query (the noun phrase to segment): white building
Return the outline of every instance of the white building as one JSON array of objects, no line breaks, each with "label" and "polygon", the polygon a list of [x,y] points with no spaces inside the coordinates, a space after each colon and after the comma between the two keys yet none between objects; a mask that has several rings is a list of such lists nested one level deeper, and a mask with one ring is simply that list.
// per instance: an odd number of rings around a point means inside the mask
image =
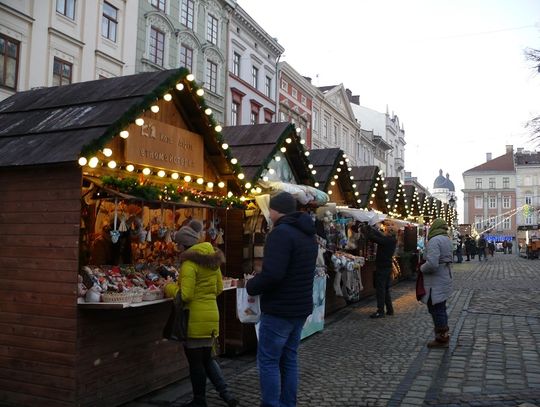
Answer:
[{"label": "white building", "polygon": [[236,125],[266,123],[276,121],[277,103],[278,61],[284,49],[279,43],[262,29],[238,4],[232,14],[229,32],[228,63],[229,68],[228,77],[228,84],[229,90],[226,97],[226,125]]},{"label": "white building", "polygon": [[388,111],[385,113],[381,113],[372,109],[360,105],[358,96],[351,97],[351,105],[356,118],[360,123],[362,129],[372,133],[373,154],[374,164],[379,166],[384,172],[386,176],[394,176],[404,180],[405,176],[404,172],[405,166],[405,133],[404,129],[400,123],[398,116],[394,114],[390,115]]},{"label": "white building", "polygon": [[540,237],[540,217],[539,213],[540,207],[540,152],[524,151],[524,148],[518,148],[514,158],[516,174],[516,204],[517,210],[515,218],[517,227],[519,231],[533,231]]},{"label": "white building", "polygon": [[4,60],[0,70],[0,99],[4,99],[17,92],[39,87],[46,87],[134,73],[136,25],[126,23],[137,19],[137,0],[78,1],[72,0],[3,0],[0,4],[0,58]]},{"label": "white building", "polygon": [[315,96],[313,102],[313,109],[314,113],[313,117],[312,148],[315,149],[337,147],[342,149],[349,158],[351,167],[359,165],[360,157],[357,145],[360,138],[360,126],[351,107],[347,93],[343,85],[339,85],[318,87],[319,92]]}]

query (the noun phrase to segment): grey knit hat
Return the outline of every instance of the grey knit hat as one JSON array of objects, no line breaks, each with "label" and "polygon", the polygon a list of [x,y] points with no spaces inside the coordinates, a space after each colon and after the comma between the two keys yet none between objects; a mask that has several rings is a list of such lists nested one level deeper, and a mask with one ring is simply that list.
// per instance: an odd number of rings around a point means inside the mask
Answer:
[{"label": "grey knit hat", "polygon": [[190,247],[200,242],[200,232],[202,229],[202,223],[197,220],[191,220],[188,225],[181,227],[174,237],[175,242],[185,247]]},{"label": "grey knit hat", "polygon": [[270,200],[269,207],[274,210],[282,214],[287,214],[295,212],[297,207],[296,200],[292,194],[283,191],[271,197]]}]

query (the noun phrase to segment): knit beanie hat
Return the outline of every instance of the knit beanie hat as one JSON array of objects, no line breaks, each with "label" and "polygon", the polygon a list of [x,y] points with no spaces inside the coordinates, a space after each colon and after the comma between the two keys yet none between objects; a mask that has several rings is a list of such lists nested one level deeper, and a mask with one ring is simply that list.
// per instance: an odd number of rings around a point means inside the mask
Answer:
[{"label": "knit beanie hat", "polygon": [[436,218],[432,223],[429,230],[428,235],[428,240],[438,235],[446,235],[448,232],[448,226],[445,220],[441,218]]},{"label": "knit beanie hat", "polygon": [[200,232],[202,229],[202,222],[195,220],[191,220],[188,225],[181,227],[178,232],[176,232],[174,239],[176,243],[181,245],[185,247],[190,247],[198,243],[200,239]]},{"label": "knit beanie hat", "polygon": [[280,192],[270,198],[270,202],[269,207],[274,210],[282,214],[287,214],[295,212],[297,207],[296,200],[290,193],[286,192]]}]

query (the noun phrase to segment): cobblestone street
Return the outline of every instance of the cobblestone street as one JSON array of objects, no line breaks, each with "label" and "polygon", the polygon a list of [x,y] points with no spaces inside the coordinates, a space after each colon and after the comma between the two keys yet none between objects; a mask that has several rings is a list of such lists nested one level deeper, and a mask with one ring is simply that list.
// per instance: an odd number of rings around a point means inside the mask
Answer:
[{"label": "cobblestone street", "polygon": [[[375,308],[374,297],[329,316],[324,330],[303,341],[300,347],[300,384],[298,406],[518,406],[524,403],[540,406],[540,357],[538,352],[540,339],[540,261],[520,259],[516,255],[497,254],[484,263],[477,259],[454,265],[454,292],[449,302],[451,341],[448,350],[428,350],[425,345],[432,335],[431,319],[425,306],[417,303],[414,297],[414,281],[402,282],[393,288],[395,315],[373,321],[368,316]],[[258,377],[253,354],[223,361],[224,370],[230,385],[241,401],[241,406],[258,406]],[[190,399],[190,386],[186,380],[126,405],[132,407],[164,405],[178,406]],[[224,406],[212,389],[209,393],[209,406]]]}]

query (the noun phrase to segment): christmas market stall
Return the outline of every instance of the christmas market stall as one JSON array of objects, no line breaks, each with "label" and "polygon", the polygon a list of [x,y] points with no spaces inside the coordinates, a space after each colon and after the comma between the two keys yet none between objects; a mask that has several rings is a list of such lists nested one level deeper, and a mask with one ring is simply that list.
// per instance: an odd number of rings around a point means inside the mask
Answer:
[{"label": "christmas market stall", "polygon": [[[172,304],[163,296],[162,285],[167,278],[177,278],[178,256],[183,247],[174,243],[176,229],[194,219],[202,220],[204,238],[225,252],[227,263],[222,267],[224,287],[234,287],[235,278],[241,277],[244,204],[242,195],[247,187],[241,168],[223,145],[221,128],[204,102],[204,92],[185,68],[114,78],[18,93],[0,103],[0,240],[0,323],[2,327],[0,369],[0,403],[21,406],[114,406],[188,376],[187,363],[181,346],[161,337]],[[220,307],[228,307],[222,293]],[[222,327],[227,324],[226,315],[221,322]]]},{"label": "christmas market stall", "polygon": [[[241,162],[249,190],[244,191],[255,199],[248,205],[244,228],[244,264],[243,271],[247,274],[259,271],[261,267],[265,238],[271,226],[268,211],[269,194],[286,191],[292,194],[297,199],[299,210],[313,212],[316,207],[326,204],[329,198],[327,194],[314,187],[315,181],[313,177],[317,172],[308,159],[310,152],[306,150],[304,142],[298,135],[296,127],[290,123],[269,123],[246,126],[232,126],[223,128],[223,136],[232,155]],[[314,312],[308,319],[303,332],[303,337],[322,329],[325,303],[324,290],[320,287],[325,287],[326,275],[324,265],[317,266],[314,284]],[[249,332],[254,331],[251,326],[239,323],[233,328],[242,334],[242,343],[238,345],[241,350],[249,349],[255,345],[249,341]]]}]

